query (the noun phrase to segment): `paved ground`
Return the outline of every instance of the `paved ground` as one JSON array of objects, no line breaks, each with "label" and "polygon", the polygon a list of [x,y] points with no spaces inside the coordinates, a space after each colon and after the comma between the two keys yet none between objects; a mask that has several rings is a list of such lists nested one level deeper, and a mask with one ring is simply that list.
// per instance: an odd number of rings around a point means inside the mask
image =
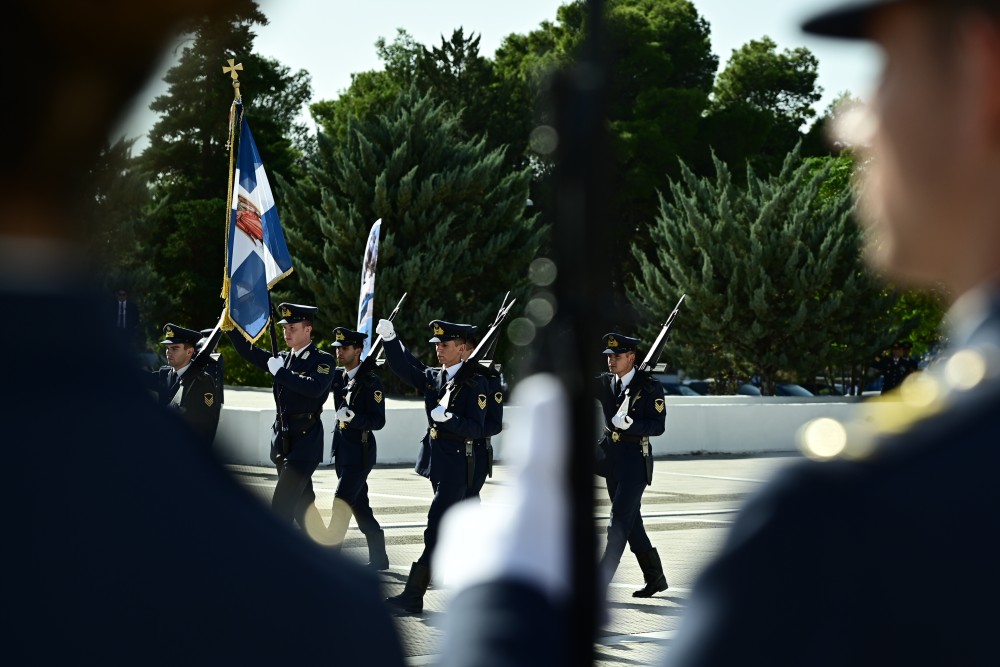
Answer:
[{"label": "paved ground", "polygon": [[[794,457],[790,455],[737,458],[665,458],[657,461],[653,485],[644,495],[643,519],[652,540],[661,555],[670,586],[666,592],[646,600],[631,598],[631,591],[642,586],[641,572],[635,560],[627,550],[610,590],[610,623],[602,630],[596,649],[598,666],[654,665],[668,648],[694,579],[708,558],[714,553],[744,498]],[[387,596],[401,592],[410,565],[422,550],[422,533],[430,500],[430,484],[407,467],[375,469],[369,479],[373,507],[386,532],[391,570],[381,576]],[[431,586],[425,598],[425,611],[422,615],[397,617],[409,665],[433,665],[441,638],[442,621],[448,606],[448,592]],[[269,501],[276,478],[273,469],[232,466],[237,476],[265,501]],[[336,480],[333,468],[320,468],[314,476],[318,507],[325,520],[329,521]],[[510,482],[509,470],[500,464],[482,492],[483,501],[489,504],[499,488]],[[367,561],[367,551],[363,537],[352,524],[344,546],[346,554]],[[601,479],[595,481],[599,516],[595,518],[595,527],[602,536],[609,505]]]}]

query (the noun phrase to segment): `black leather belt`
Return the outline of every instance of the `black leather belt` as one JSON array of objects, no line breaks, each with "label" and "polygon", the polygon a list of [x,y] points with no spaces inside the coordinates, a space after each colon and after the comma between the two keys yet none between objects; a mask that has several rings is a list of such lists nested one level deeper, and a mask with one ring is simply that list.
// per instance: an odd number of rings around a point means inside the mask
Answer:
[{"label": "black leather belt", "polygon": [[468,444],[472,444],[474,440],[455,434],[453,434],[436,429],[436,427],[429,427],[429,434],[432,439],[444,439],[467,443]]},{"label": "black leather belt", "polygon": [[605,433],[609,435],[610,439],[614,442],[639,443],[642,443],[644,440],[648,442],[648,436],[637,436],[627,435],[619,431],[614,431],[605,427]]}]

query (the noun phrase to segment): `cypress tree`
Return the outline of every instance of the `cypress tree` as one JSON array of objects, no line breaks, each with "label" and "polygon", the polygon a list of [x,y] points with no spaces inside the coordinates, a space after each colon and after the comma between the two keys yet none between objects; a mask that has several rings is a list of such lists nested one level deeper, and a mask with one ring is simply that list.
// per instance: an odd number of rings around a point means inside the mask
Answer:
[{"label": "cypress tree", "polygon": [[407,303],[395,323],[403,338],[429,363],[434,363],[431,347],[422,344],[428,335],[428,322],[435,318],[489,325],[507,289],[521,298],[528,293],[527,268],[541,246],[544,228],[526,210],[530,173],[525,169],[513,172],[504,168],[504,148],[490,150],[482,137],[464,139],[458,117],[427,93],[421,94],[412,86],[398,96],[390,112],[349,124],[347,141],[337,144],[321,133],[317,139],[317,151],[306,167],[306,176],[284,187],[283,222],[297,271],[280,286],[319,305],[321,332],[336,326],[356,324],[362,258],[369,229],[377,218],[383,219],[376,282],[376,318],[386,316],[403,292],[408,292]]},{"label": "cypress tree", "polygon": [[853,204],[849,186],[823,190],[836,163],[831,159],[803,161],[797,147],[787,155],[779,173],[766,178],[758,177],[750,165],[747,169],[746,186],[736,186],[727,165],[714,156],[715,178],[699,178],[682,162],[680,178],[670,181],[671,200],[660,195],[660,212],[651,230],[654,252],[632,246],[641,272],[633,279],[630,293],[639,310],[653,319],[665,317],[680,292],[688,293],[687,303],[672,332],[668,358],[689,372],[721,378],[732,384],[759,375],[763,392],[771,395],[781,372],[804,378],[851,359],[869,359],[897,332],[891,309],[897,297],[877,285],[862,263],[860,250],[861,232],[851,218]]}]

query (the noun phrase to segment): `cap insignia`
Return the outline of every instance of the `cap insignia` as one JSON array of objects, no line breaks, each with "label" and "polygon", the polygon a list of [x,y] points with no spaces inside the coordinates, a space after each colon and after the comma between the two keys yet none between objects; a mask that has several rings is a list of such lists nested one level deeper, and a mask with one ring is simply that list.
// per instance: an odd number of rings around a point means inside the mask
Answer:
[{"label": "cap insignia", "polygon": [[439,325],[441,324],[435,324],[433,328],[433,332],[435,336],[441,336],[445,334],[444,329]]},{"label": "cap insignia", "polygon": [[288,307],[284,306],[280,308],[280,315],[284,318],[290,317],[292,316],[292,312],[291,311]]},{"label": "cap insignia", "polygon": [[339,342],[340,341],[344,341],[345,337],[342,331],[338,330],[335,335],[335,340]]},{"label": "cap insignia", "polygon": [[618,341],[613,336],[609,336],[607,344],[608,347],[613,348],[617,348],[619,345]]},{"label": "cap insignia", "polygon": [[170,338],[176,337],[175,336],[175,334],[172,328],[168,326],[165,331],[165,337]]}]

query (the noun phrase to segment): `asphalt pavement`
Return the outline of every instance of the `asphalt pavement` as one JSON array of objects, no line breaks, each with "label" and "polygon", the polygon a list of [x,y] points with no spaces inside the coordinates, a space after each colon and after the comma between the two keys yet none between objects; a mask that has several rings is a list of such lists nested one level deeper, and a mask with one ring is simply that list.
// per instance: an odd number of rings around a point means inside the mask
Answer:
[{"label": "asphalt pavement", "polygon": [[[662,559],[670,589],[649,599],[631,598],[631,592],[643,586],[642,575],[635,558],[627,550],[609,591],[609,622],[600,632],[596,644],[597,666],[656,665],[669,648],[696,575],[714,554],[745,498],[769,479],[778,468],[796,459],[792,454],[740,457],[669,457],[656,460],[653,483],[643,495],[643,522]],[[430,483],[407,467],[377,467],[369,477],[370,496],[375,515],[384,528],[391,568],[380,576],[386,596],[401,592],[412,562],[419,556],[431,493]],[[424,599],[424,614],[396,617],[409,665],[435,665],[450,593],[432,584]],[[263,502],[269,502],[277,476],[273,468],[228,466]],[[321,467],[313,476],[318,508],[325,521],[329,522],[337,477],[332,467]],[[499,464],[481,494],[484,503],[495,502],[497,491],[511,482],[511,468]],[[597,502],[595,529],[602,541],[610,505],[601,478],[594,479]],[[367,562],[366,542],[352,521],[343,549],[346,555]]]}]

